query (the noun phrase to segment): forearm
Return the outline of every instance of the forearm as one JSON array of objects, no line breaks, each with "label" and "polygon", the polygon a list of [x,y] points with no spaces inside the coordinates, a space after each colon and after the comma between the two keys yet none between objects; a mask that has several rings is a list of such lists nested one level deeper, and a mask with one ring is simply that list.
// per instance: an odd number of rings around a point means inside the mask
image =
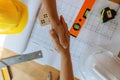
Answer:
[{"label": "forearm", "polygon": [[42,0],[43,3],[45,8],[46,8],[46,9],[48,13],[51,24],[56,24],[54,23],[59,24],[60,20],[59,22],[59,19],[56,6],[56,0]]},{"label": "forearm", "polygon": [[60,79],[63,80],[74,80],[73,72],[72,68],[72,64],[71,60],[70,53],[65,53],[69,55],[65,56],[67,55],[61,55],[61,69],[60,76],[61,74]]}]

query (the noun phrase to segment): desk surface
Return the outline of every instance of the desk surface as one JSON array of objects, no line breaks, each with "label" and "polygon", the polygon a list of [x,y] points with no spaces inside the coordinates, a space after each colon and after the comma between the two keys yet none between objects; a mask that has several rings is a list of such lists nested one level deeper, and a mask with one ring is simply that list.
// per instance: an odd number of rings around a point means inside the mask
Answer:
[{"label": "desk surface", "polygon": [[[57,80],[59,73],[60,72],[51,67],[38,64],[32,61],[27,61],[29,62],[25,62],[11,66],[12,76],[13,74],[13,80],[47,80],[48,72],[51,71],[52,75],[52,80]],[[0,48],[0,59],[2,59],[17,55],[17,54],[9,50],[4,48]],[[0,76],[0,80],[4,80],[1,78],[2,76],[1,74]]]},{"label": "desk surface", "polygon": [[120,0],[110,0],[119,4],[120,4]]},{"label": "desk surface", "polygon": [[[12,72],[13,78],[12,80],[47,80],[47,77],[49,73],[50,71],[52,76],[51,77],[52,79],[50,80],[58,80],[59,76],[59,74],[60,72],[52,67],[45,65],[41,65],[37,63],[32,61],[27,61],[29,62],[25,62],[18,64],[13,65],[10,67]],[[0,48],[0,59],[4,59],[12,56],[16,56],[17,54],[9,50],[4,48]],[[2,78],[2,74],[0,74],[0,80],[4,80]],[[77,80],[79,79],[74,79]]]}]

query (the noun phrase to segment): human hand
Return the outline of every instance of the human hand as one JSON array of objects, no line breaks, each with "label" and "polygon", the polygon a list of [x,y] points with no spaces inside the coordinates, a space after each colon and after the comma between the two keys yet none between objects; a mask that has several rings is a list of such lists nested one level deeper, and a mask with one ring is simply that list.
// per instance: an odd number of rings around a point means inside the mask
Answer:
[{"label": "human hand", "polygon": [[[60,53],[62,54],[60,55],[66,55],[71,52],[69,52],[69,51],[70,37],[67,24],[66,23],[63,17],[64,16],[60,16],[60,25],[57,25],[58,27],[56,32],[55,29],[51,29],[50,32],[51,37],[56,50]],[[65,48],[63,44],[65,42],[67,43],[65,43],[66,47]],[[55,27],[56,27],[56,26],[55,25]],[[63,43],[62,42],[63,40]]]},{"label": "human hand", "polygon": [[57,36],[61,45],[65,48],[69,47],[68,46],[68,43],[65,37],[66,32],[68,32],[67,24],[66,23],[62,15],[60,16],[60,20],[54,20],[56,21],[52,20],[51,19],[52,29],[54,29],[55,33]]}]

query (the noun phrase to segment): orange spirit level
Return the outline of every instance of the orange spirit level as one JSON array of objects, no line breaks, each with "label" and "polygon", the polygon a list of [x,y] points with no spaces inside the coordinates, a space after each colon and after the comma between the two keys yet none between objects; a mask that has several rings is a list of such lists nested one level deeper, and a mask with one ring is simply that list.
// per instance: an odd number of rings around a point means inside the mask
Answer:
[{"label": "orange spirit level", "polygon": [[81,8],[79,13],[78,14],[78,15],[75,20],[73,25],[70,30],[70,34],[75,37],[77,37],[82,27],[86,20],[87,16],[95,2],[95,0],[85,0],[85,2],[83,4],[82,8]]}]

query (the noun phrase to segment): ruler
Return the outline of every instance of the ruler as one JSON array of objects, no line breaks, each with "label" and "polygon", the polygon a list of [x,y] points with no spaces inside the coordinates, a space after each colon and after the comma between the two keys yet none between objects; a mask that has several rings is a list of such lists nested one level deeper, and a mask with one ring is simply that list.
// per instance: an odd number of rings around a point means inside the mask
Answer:
[{"label": "ruler", "polygon": [[43,56],[41,51],[35,51],[37,52],[33,52],[28,54],[24,54],[12,57],[6,59],[0,60],[0,68],[2,68],[16,64],[28,61],[35,59],[42,58]]}]

